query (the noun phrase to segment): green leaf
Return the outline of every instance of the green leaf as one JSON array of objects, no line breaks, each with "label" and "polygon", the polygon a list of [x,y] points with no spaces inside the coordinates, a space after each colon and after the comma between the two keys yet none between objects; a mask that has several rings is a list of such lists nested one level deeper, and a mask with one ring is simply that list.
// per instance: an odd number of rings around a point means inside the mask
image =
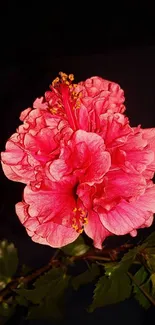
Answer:
[{"label": "green leaf", "polygon": [[82,236],[79,236],[77,239],[77,240],[70,244],[65,246],[62,248],[61,249],[66,255],[73,256],[78,256],[83,255],[89,250],[89,246],[85,244],[84,240]]},{"label": "green leaf", "polygon": [[155,271],[155,248],[147,248],[146,250],[145,248],[145,253],[144,257],[146,261],[148,267],[151,273],[154,273]]},{"label": "green leaf", "polygon": [[134,296],[135,298],[143,308],[147,310],[149,307],[150,309],[151,303],[149,301],[142,292],[135,284],[134,286],[134,291],[133,291],[135,295]]},{"label": "green leaf", "polygon": [[115,262],[111,263],[107,263],[107,265],[104,265],[105,273],[105,275],[109,277],[110,276],[115,272],[119,271],[120,269],[120,263],[118,262],[115,263]]},{"label": "green leaf", "polygon": [[118,267],[122,270],[121,271],[127,272],[125,271],[129,271],[128,270],[134,261],[140,249],[140,247],[138,246],[136,247],[135,247],[132,249],[131,249],[125,254],[124,255],[119,264],[120,264],[120,267]]},{"label": "green leaf", "polygon": [[143,265],[136,273],[134,276],[135,281],[136,283],[133,282],[133,289],[134,297],[139,303],[143,308],[147,310],[151,305],[148,299],[147,298],[139,288],[141,286],[146,289],[147,292],[149,289],[149,281],[147,281],[149,275]]},{"label": "green leaf", "polygon": [[112,304],[117,303],[124,300],[130,296],[131,292],[131,285],[130,280],[127,274],[119,272],[114,272],[113,274],[108,277],[106,276],[102,276],[97,283],[94,292],[93,302],[89,308],[89,311],[92,312],[97,308],[105,306],[109,304]]},{"label": "green leaf", "polygon": [[28,318],[40,318],[44,319],[61,318],[61,309],[63,308],[64,300],[65,296],[64,295],[69,283],[70,276],[66,275],[61,268],[53,268],[42,276],[36,280],[35,284],[33,289],[29,290],[24,288],[18,289],[17,288],[16,292],[20,297],[25,299],[35,305],[35,306],[30,307],[29,311]]},{"label": "green leaf", "polygon": [[148,244],[147,245],[147,247],[154,247],[155,245],[155,232],[152,232],[144,241],[144,243]]},{"label": "green leaf", "polygon": [[125,254],[124,255],[120,262],[117,262],[103,263],[105,271],[105,275],[110,276],[117,272],[119,273],[123,273],[127,272],[130,267],[134,261],[138,252],[138,248],[136,247],[132,249],[131,249]]},{"label": "green leaf", "polygon": [[96,285],[95,291],[94,292],[94,296],[92,306],[91,304],[90,308],[91,313],[95,308],[104,306],[110,304],[117,303],[121,301],[122,301],[130,296],[132,287],[131,285],[131,281],[126,273],[132,264],[135,259],[137,254],[139,251],[139,247],[135,247],[135,248],[129,250],[123,257],[120,262],[115,262],[104,264],[105,271],[105,275],[99,279],[99,280]]},{"label": "green leaf", "polygon": [[7,321],[11,318],[15,311],[15,305],[11,305],[11,306],[4,302],[0,304],[0,325],[2,325],[6,324]]},{"label": "green leaf", "polygon": [[155,295],[155,273],[152,273],[150,278],[152,283],[152,293],[154,297]]},{"label": "green leaf", "polygon": [[15,299],[18,305],[24,306],[27,307],[28,306],[28,302],[23,296],[19,296],[19,295],[15,297]]},{"label": "green leaf", "polygon": [[143,284],[148,278],[149,275],[144,266],[141,266],[139,270],[138,270],[134,276],[134,278],[136,282],[139,286]]},{"label": "green leaf", "polygon": [[64,272],[59,268],[53,268],[38,279],[36,281],[34,284],[34,289],[30,289],[30,290],[23,288],[15,290],[17,294],[25,298],[29,301],[30,301],[34,304],[39,304],[42,300],[42,299],[48,295],[52,298],[57,299],[55,298],[61,295],[61,294],[68,284],[69,279],[70,277],[64,274]]},{"label": "green leaf", "polygon": [[7,283],[11,280],[12,276],[16,273],[18,265],[18,260],[17,251],[13,243],[9,243],[5,240],[4,239],[1,243],[0,241],[0,282],[1,280],[1,279]]},{"label": "green leaf", "polygon": [[92,264],[91,268],[86,271],[85,272],[80,274],[72,279],[72,285],[75,290],[76,290],[81,286],[85,284],[91,283],[98,275],[99,277],[100,271],[99,267],[95,264]]}]

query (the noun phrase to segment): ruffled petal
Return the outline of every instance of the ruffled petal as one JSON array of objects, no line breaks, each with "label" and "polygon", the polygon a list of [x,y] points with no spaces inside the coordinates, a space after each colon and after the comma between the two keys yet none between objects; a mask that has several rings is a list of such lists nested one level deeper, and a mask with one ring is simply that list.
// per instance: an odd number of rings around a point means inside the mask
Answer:
[{"label": "ruffled petal", "polygon": [[147,188],[144,194],[140,196],[137,200],[130,201],[130,202],[123,200],[112,209],[104,214],[103,209],[98,209],[98,214],[99,212],[100,219],[104,227],[105,227],[112,233],[118,235],[123,235],[132,232],[132,230],[140,228],[143,225],[147,223],[147,221],[150,217],[150,213],[154,213],[155,211],[155,185],[151,185],[153,186]]},{"label": "ruffled petal", "polygon": [[54,179],[59,180],[63,177],[71,173],[71,172],[78,177],[81,183],[86,183],[92,186],[96,182],[97,184],[101,182],[105,173],[109,170],[111,162],[110,158],[110,154],[105,150],[104,142],[100,136],[94,133],[89,133],[82,130],[77,130],[74,134],[72,138],[68,144],[69,148],[63,148],[63,152],[60,156],[61,158],[53,162],[49,167],[50,179]]},{"label": "ruffled petal", "polygon": [[36,217],[31,218],[27,211],[27,206],[25,203],[21,202],[16,205],[16,212],[19,217],[20,221],[22,222],[25,227],[28,234],[34,242],[45,245],[48,245],[55,248],[59,248],[64,246],[74,241],[78,238],[79,234],[71,227],[66,227],[62,225],[55,223],[51,221],[40,224],[37,219]]}]

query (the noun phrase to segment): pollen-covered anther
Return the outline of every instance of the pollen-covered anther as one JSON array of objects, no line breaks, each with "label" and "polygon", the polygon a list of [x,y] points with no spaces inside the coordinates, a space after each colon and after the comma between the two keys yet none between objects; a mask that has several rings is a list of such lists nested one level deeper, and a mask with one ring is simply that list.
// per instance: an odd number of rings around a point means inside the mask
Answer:
[{"label": "pollen-covered anther", "polygon": [[69,74],[69,80],[72,81],[74,80],[74,75],[73,74]]},{"label": "pollen-covered anther", "polygon": [[83,224],[86,225],[84,224],[88,224],[88,218],[86,216],[83,220]]},{"label": "pollen-covered anther", "polygon": [[66,73],[60,72],[59,73],[59,74],[61,78],[62,81],[66,81],[68,79],[68,75]]},{"label": "pollen-covered anther", "polygon": [[57,77],[53,80],[52,85],[54,87],[58,84],[60,80],[59,77]]},{"label": "pollen-covered anther", "polygon": [[79,94],[77,92],[73,91],[72,93],[72,97],[73,99],[77,99],[79,96]]},{"label": "pollen-covered anther", "polygon": [[80,235],[83,231],[83,228],[79,229],[77,231]]},{"label": "pollen-covered anther", "polygon": [[79,109],[81,104],[80,100],[78,98],[74,107],[74,109]]},{"label": "pollen-covered anther", "polygon": [[87,222],[86,212],[81,208],[76,208],[76,206],[73,210],[74,217],[72,219],[72,228],[76,230],[78,233],[82,233],[83,232],[83,228],[86,223],[87,225],[88,220]]},{"label": "pollen-covered anther", "polygon": [[60,81],[62,83],[64,83],[69,86],[72,82],[74,79],[74,75],[72,74],[67,75],[66,73],[60,72],[59,71]]},{"label": "pollen-covered anther", "polygon": [[56,107],[53,107],[49,108],[49,109],[52,114],[56,114],[58,110]]}]

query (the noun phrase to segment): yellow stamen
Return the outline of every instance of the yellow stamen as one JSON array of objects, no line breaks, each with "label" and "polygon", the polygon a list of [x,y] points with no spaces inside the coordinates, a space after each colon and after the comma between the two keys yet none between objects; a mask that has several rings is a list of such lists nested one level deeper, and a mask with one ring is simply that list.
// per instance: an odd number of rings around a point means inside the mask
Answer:
[{"label": "yellow stamen", "polygon": [[59,74],[63,81],[67,80],[68,76],[66,73],[60,72],[59,73]]},{"label": "yellow stamen", "polygon": [[57,108],[53,108],[55,107],[49,109],[52,114],[56,114],[57,112]]},{"label": "yellow stamen", "polygon": [[85,225],[88,224],[88,218],[84,218],[83,221],[84,226]]},{"label": "yellow stamen", "polygon": [[73,74],[69,74],[69,80],[72,81],[74,80],[74,75]]},{"label": "yellow stamen", "polygon": [[80,235],[83,231],[83,229],[78,229],[77,231]]},{"label": "yellow stamen", "polygon": [[53,80],[52,85],[53,87],[58,83],[60,79],[58,78],[60,77],[57,77]]},{"label": "yellow stamen", "polygon": [[72,226],[74,230],[75,228],[75,231],[79,233],[79,234],[83,232],[83,226],[88,223],[87,217],[86,216],[86,212],[80,207],[81,208],[76,208],[76,206],[73,210],[74,215],[72,219]]},{"label": "yellow stamen", "polygon": [[78,233],[78,226],[73,224],[72,223],[72,228],[76,230]]},{"label": "yellow stamen", "polygon": [[[71,110],[73,110],[73,119],[71,122],[73,129],[78,128],[78,123],[76,121],[77,118],[75,114],[76,114],[75,110],[80,108],[81,104],[81,102],[79,98],[82,96],[82,93],[76,91],[77,84],[74,84],[72,83],[74,79],[74,75],[72,74],[67,75],[67,74],[63,72],[59,72],[59,77],[57,77],[53,80],[52,85],[52,87],[58,88],[56,87],[62,86],[62,88],[60,88],[60,98],[61,96],[61,91],[62,91],[68,87],[68,93],[70,105]],[[50,109],[51,113],[54,114],[66,114],[65,108],[62,99],[61,99],[57,101],[56,105],[58,110],[57,111],[55,107]],[[71,116],[72,114],[72,112],[67,110],[67,111]],[[64,88],[65,84],[67,86]]]},{"label": "yellow stamen", "polygon": [[60,72],[59,73],[60,78],[58,77],[53,80],[52,85],[53,87],[57,85],[57,83],[61,82],[64,83],[70,87],[71,85],[71,87],[75,87],[76,86],[72,85],[71,84],[74,79],[74,75],[72,74],[67,75],[66,73]]}]

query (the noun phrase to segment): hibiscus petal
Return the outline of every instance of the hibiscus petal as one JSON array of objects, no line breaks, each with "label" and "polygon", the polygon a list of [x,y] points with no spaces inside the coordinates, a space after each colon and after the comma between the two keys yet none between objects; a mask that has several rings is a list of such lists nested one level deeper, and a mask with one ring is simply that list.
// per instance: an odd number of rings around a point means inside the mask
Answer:
[{"label": "hibiscus petal", "polygon": [[[105,173],[109,170],[111,162],[110,155],[109,153],[105,151],[104,141],[100,136],[94,133],[88,132],[81,130],[77,130],[74,134],[72,138],[69,142],[68,145],[70,149],[64,147],[61,152],[60,158],[48,166],[47,175],[52,180],[61,180],[65,176],[71,173],[71,172],[79,178],[80,182],[84,182],[90,185],[101,182]],[[50,174],[49,176],[48,171]]]},{"label": "hibiscus petal", "polygon": [[3,163],[11,165],[16,165],[22,160],[24,156],[24,151],[18,146],[20,145],[15,143],[11,140],[8,140],[7,144],[6,145],[6,151],[1,153],[1,156]]},{"label": "hibiscus petal", "polygon": [[49,247],[49,244],[46,238],[40,237],[41,236],[34,234],[36,233],[31,233],[30,231],[26,230],[28,234],[34,242],[40,244],[44,245],[48,245]]},{"label": "hibiscus petal", "polygon": [[28,115],[32,109],[30,108],[29,108],[25,109],[25,110],[21,112],[20,117],[19,117],[21,121],[24,121],[26,117],[27,119]]},{"label": "hibiscus petal", "polygon": [[27,209],[28,205],[23,202],[19,202],[16,206],[16,212],[20,220],[23,224],[24,225],[29,236],[31,236],[32,240],[35,242],[42,244],[51,246],[56,248],[57,247],[59,248],[68,244],[72,242],[78,238],[79,234],[70,226],[71,227],[66,227],[62,225],[55,223],[50,220],[49,221],[44,223],[44,219],[42,224],[40,223],[36,217],[32,217],[28,214]]},{"label": "hibiscus petal", "polygon": [[152,163],[150,164],[149,169],[153,171],[154,173],[155,171],[155,128],[151,128],[147,129],[142,129],[143,138],[147,140],[149,150],[150,148],[154,154],[154,158]]},{"label": "hibiscus petal", "polygon": [[16,214],[18,215],[19,219],[20,220],[22,224],[27,220],[29,216],[27,212],[28,206],[25,202],[20,202],[15,205]]},{"label": "hibiscus petal", "polygon": [[10,166],[1,162],[4,174],[5,174],[7,178],[13,181],[17,182],[21,182],[21,176],[20,176],[13,170],[12,166]]},{"label": "hibiscus petal", "polygon": [[107,113],[100,116],[101,126],[101,128],[100,133],[104,140],[107,148],[114,148],[115,146],[119,146],[126,142],[130,133],[131,135],[133,132],[132,128],[130,127],[128,118],[126,117],[122,114],[118,113],[112,114]]},{"label": "hibiscus petal", "polygon": [[[103,139],[98,135],[94,133],[88,132],[86,132],[82,130],[78,130],[74,135],[72,139],[72,145],[76,145],[80,143],[85,142],[87,146],[89,151],[89,156],[88,154],[85,158],[87,161],[88,167],[84,174],[82,175],[81,176],[81,182],[86,182],[90,184],[88,185],[93,185],[94,182],[100,183],[105,173],[109,170],[111,162],[110,155],[109,153],[105,151],[105,147]],[[74,158],[76,158],[78,161],[79,157],[78,156]],[[79,146],[79,155],[81,154]]]},{"label": "hibiscus petal", "polygon": [[128,202],[124,200],[123,200],[114,208],[108,212],[107,213],[101,212],[101,209],[99,212],[100,219],[104,227],[105,227],[111,232],[117,235],[123,235],[132,232],[132,230],[140,228],[141,226],[145,224],[150,217],[150,212],[155,212],[155,184],[147,189],[146,190],[144,194],[139,197],[136,201]]},{"label": "hibiscus petal", "polygon": [[103,225],[101,222],[99,217],[98,214],[93,211],[91,211],[88,216],[88,223],[84,226],[84,230],[87,235],[91,238],[92,238],[94,242],[94,246],[99,249],[102,249],[102,244],[106,237],[112,235]]},{"label": "hibiscus petal", "polygon": [[52,181],[61,181],[59,180],[64,179],[64,176],[66,176],[71,173],[72,169],[71,167],[67,165],[65,161],[62,159],[57,159],[51,163],[47,163],[46,166],[46,174],[48,178]]},{"label": "hibiscus petal", "polygon": [[135,170],[135,171],[139,171],[137,172],[142,173],[147,167],[149,165],[153,162],[154,158],[154,154],[153,151],[144,149],[141,151],[136,150],[128,151],[126,154],[126,160],[128,163],[127,167],[129,168],[131,163],[131,167],[133,166]]},{"label": "hibiscus petal", "polygon": [[39,226],[36,232],[36,234],[39,234],[39,236],[43,234],[43,237],[46,237],[47,241],[51,247],[59,248],[69,244],[73,242],[78,238],[79,234],[71,227],[66,227],[62,225],[51,222],[51,223],[44,224]]},{"label": "hibiscus petal", "polygon": [[32,191],[30,187],[26,185],[24,192],[24,198],[25,202],[29,205],[28,212],[29,213],[31,217],[39,217],[45,221],[46,219],[50,220],[55,217],[58,216],[58,218],[62,217],[69,216],[76,205],[75,202],[72,192],[74,183],[71,178],[66,182],[58,182],[60,183],[54,182],[50,183],[50,187],[44,188],[37,191]]},{"label": "hibiscus petal", "polygon": [[104,190],[104,195],[110,200],[114,198],[121,197],[127,197],[138,196],[144,193],[146,186],[146,181],[144,177],[142,175],[136,174],[125,173],[124,171],[120,170],[114,170],[110,171],[105,175],[103,184]]},{"label": "hibiscus petal", "polygon": [[27,163],[29,162],[26,162],[26,159],[23,159],[22,164],[21,164],[14,166],[15,165],[10,166],[2,162],[2,167],[4,172],[8,179],[12,180],[13,181],[24,183],[28,183],[35,180],[35,175],[34,166],[32,169],[32,166]]}]

